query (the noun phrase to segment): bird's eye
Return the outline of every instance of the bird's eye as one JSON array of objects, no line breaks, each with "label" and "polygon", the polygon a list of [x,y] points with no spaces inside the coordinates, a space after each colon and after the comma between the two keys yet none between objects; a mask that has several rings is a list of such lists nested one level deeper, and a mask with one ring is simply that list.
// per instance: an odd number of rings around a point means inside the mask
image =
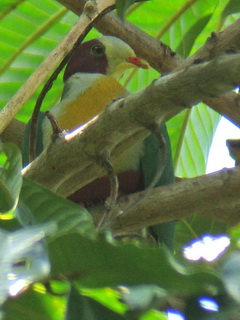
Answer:
[{"label": "bird's eye", "polygon": [[95,46],[91,47],[90,52],[92,55],[97,56],[103,56],[105,54],[105,50],[104,46],[100,45],[93,45]]}]

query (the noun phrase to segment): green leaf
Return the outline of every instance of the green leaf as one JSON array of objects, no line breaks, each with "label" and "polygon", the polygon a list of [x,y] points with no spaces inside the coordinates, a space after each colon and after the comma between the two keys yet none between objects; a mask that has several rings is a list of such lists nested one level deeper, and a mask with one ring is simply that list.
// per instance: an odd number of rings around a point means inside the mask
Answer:
[{"label": "green leaf", "polygon": [[26,0],[1,0],[0,13],[0,20],[20,4],[24,1]]},{"label": "green leaf", "polygon": [[123,19],[125,15],[125,13],[128,8],[129,7],[136,1],[134,0],[116,0],[116,9],[118,14],[121,19]]},{"label": "green leaf", "polygon": [[183,57],[185,57],[185,58],[189,55],[194,43],[205,27],[211,18],[213,14],[209,14],[199,19],[186,33],[183,37],[182,40],[176,49],[176,52]]},{"label": "green leaf", "polygon": [[173,153],[175,172],[176,176],[183,177],[192,177],[204,174],[205,173],[208,156],[209,151],[217,125],[220,119],[220,115],[203,104],[198,104],[200,105],[183,112],[169,121],[168,124],[168,129],[173,149]]},{"label": "green leaf", "polygon": [[[69,12],[61,5],[55,1],[50,0],[36,1],[30,1],[26,0],[8,14],[1,23],[0,31],[1,35],[1,53],[0,62],[2,73],[0,87],[0,107],[6,104],[13,95],[21,86],[65,35],[70,29],[77,19],[77,16]],[[54,87],[44,101],[45,110],[57,102],[60,96],[62,80],[60,75],[58,80],[54,82]],[[25,105],[18,115],[18,118],[26,122],[28,121],[32,112],[39,90],[38,90],[30,100]]]},{"label": "green leaf", "polygon": [[[95,228],[93,224],[91,216],[86,209],[64,198],[55,194],[46,188],[31,181],[25,178],[23,180],[23,185],[20,196],[21,200],[27,207],[32,213],[36,224],[45,222],[52,221],[56,222],[58,226],[58,234],[66,233],[73,230],[78,232],[83,235],[93,238],[95,237]],[[22,219],[28,219],[28,217],[21,216]]]},{"label": "green leaf", "polygon": [[[10,192],[6,184],[1,180],[0,181],[0,210],[1,214],[9,212],[14,206],[15,204],[14,200],[11,193]],[[1,174],[1,169],[0,172]]]},{"label": "green leaf", "polygon": [[230,0],[227,4],[222,13],[222,19],[224,19],[229,15],[239,12],[240,12],[240,4],[239,0]]},{"label": "green leaf", "polygon": [[[33,12],[33,16],[31,20],[30,21],[26,21],[26,25],[25,27],[30,29],[30,24],[35,23],[35,24],[39,22],[41,24],[40,27],[35,26],[35,28],[33,28],[34,32],[31,32],[31,35],[25,39],[23,35],[21,35],[15,44],[16,46],[18,43],[18,47],[13,48],[9,49],[9,53],[10,53],[5,62],[1,67],[0,69],[0,73],[3,73],[11,64],[18,56],[20,54],[33,42],[38,38],[42,36],[50,26],[60,19],[65,13],[66,15],[66,9],[63,9],[56,12],[56,15],[54,15],[45,21],[42,21],[40,15],[38,15],[34,17],[35,13],[36,12]],[[12,38],[13,36],[11,31],[10,30],[2,30],[3,35],[3,39],[8,37]],[[22,41],[18,40],[22,39]]]},{"label": "green leaf", "polygon": [[92,241],[77,234],[69,234],[57,239],[49,244],[49,255],[52,267],[52,271],[51,275],[55,278],[62,276],[78,279],[81,286],[92,287],[116,286],[121,285],[130,286],[142,284],[156,284],[169,291],[176,291],[192,293],[202,291],[206,285],[215,287],[219,287],[220,283],[217,276],[203,267],[197,271],[186,268],[176,262],[171,254],[165,247],[151,248],[140,248],[129,244],[124,246],[110,244],[102,239]]},{"label": "green leaf", "polygon": [[126,312],[127,308],[126,304],[124,304],[121,300],[120,302],[121,297],[120,293],[118,289],[110,288],[111,287],[99,288],[82,288],[80,284],[79,286],[80,292],[84,295],[89,297],[97,301],[108,308],[118,313],[123,314]]},{"label": "green leaf", "polygon": [[17,297],[11,298],[7,300],[3,307],[4,315],[4,320],[50,320],[58,320],[62,319],[63,310],[65,303],[65,299],[62,297],[58,297],[47,294],[43,292],[39,293],[30,289],[25,292],[21,294]]},{"label": "green leaf", "polygon": [[0,153],[3,153],[5,156],[4,162],[0,168],[0,213],[3,214],[8,212],[14,209],[17,203],[22,183],[21,166],[22,168],[22,159],[20,151],[16,145],[8,143],[4,144],[0,142]]},{"label": "green leaf", "polygon": [[169,319],[167,315],[165,313],[157,311],[158,310],[150,310],[150,311],[145,314],[145,315],[140,318],[142,320],[167,320]]},{"label": "green leaf", "polygon": [[84,319],[92,320],[112,320],[112,319],[116,320],[125,319],[122,315],[116,313],[100,304],[94,300],[85,296],[81,295],[77,289],[73,286],[72,286],[69,294],[67,310],[65,320],[86,320]]},{"label": "green leaf", "polygon": [[230,236],[232,241],[232,245],[237,246],[238,246],[238,244],[240,237],[240,225],[239,223],[234,226],[231,226],[231,228],[229,228],[228,232]]},{"label": "green leaf", "polygon": [[124,19],[125,14],[127,10],[130,6],[136,2],[140,2],[149,1],[147,0],[116,0],[116,5],[115,3],[116,7],[117,13],[121,19]]}]

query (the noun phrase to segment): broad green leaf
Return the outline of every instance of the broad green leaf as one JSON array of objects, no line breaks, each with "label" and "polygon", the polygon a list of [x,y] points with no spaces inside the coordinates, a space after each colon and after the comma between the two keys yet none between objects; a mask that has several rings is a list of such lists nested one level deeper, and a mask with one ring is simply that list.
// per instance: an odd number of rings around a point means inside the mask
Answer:
[{"label": "broad green leaf", "polygon": [[[1,214],[7,213],[8,212],[14,207],[15,203],[11,193],[9,190],[7,185],[1,180],[0,181],[0,210]],[[1,174],[1,169],[0,172]]]},{"label": "broad green leaf", "polygon": [[232,241],[232,245],[233,243],[234,247],[237,246],[240,239],[240,225],[239,223],[237,224],[236,225],[231,227],[232,228],[229,228],[228,233],[230,236]]},{"label": "broad green leaf", "polygon": [[176,10],[182,6],[186,2],[182,0],[175,0],[177,1],[171,0],[170,1],[164,0],[159,1],[148,1],[134,11],[128,16],[128,20],[141,29],[145,31],[153,36],[156,36],[161,28],[168,22],[176,12]]},{"label": "broad green leaf", "polygon": [[92,241],[77,234],[68,234],[54,241],[49,244],[49,255],[52,266],[52,277],[56,278],[60,276],[73,277],[78,280],[81,286],[92,287],[99,287],[123,285],[130,286],[141,284],[156,284],[167,290],[176,292],[176,291],[192,293],[202,291],[207,284],[217,288],[221,285],[216,274],[210,273],[203,267],[195,272],[182,266],[176,262],[171,254],[165,247],[151,248],[140,248],[129,244],[124,246],[110,244],[103,240]]},{"label": "broad green leaf", "polygon": [[61,297],[53,296],[44,292],[37,292],[30,289],[25,292],[21,294],[17,297],[11,298],[5,303],[3,307],[4,313],[4,320],[51,320],[63,320],[62,316],[64,311],[65,303],[65,298]]},{"label": "broad green leaf", "polygon": [[125,15],[126,12],[129,7],[135,3],[139,2],[143,2],[148,1],[150,0],[116,0],[116,7],[117,13],[121,19],[124,19]]},{"label": "broad green leaf", "polygon": [[235,13],[240,12],[240,2],[237,0],[229,0],[227,4],[222,13],[222,19],[226,18],[227,16]]},{"label": "broad green leaf", "polygon": [[145,315],[140,318],[142,320],[167,320],[169,319],[165,313],[157,311],[158,310],[150,310],[150,311],[145,314]]},{"label": "broad green leaf", "polygon": [[[148,33],[158,38],[161,34],[161,40],[175,50],[186,33],[199,21],[204,17],[214,15],[216,7],[219,1],[218,0],[210,1],[212,0],[197,1],[171,0],[170,1],[164,0],[162,1],[150,1],[136,9],[128,18],[131,22]],[[217,20],[216,19],[203,30],[206,31],[206,37],[200,35],[200,39],[197,38],[195,42],[198,47],[204,43],[212,30],[213,30]],[[139,18],[144,16],[144,19]]]},{"label": "broad green leaf", "polygon": [[[78,18],[72,13],[67,13],[66,9],[55,1],[49,0],[38,1],[26,0],[8,15],[3,20],[0,28],[1,36],[1,54],[0,63],[1,67],[8,66],[5,70],[1,77],[0,90],[0,107],[7,103],[13,95],[33,72],[70,29]],[[44,101],[45,110],[57,102],[61,93],[61,85],[62,81],[60,75],[58,80],[54,83],[54,87]],[[31,115],[39,90],[38,90],[21,111],[17,117],[27,123]]]},{"label": "broad green leaf", "polygon": [[[3,65],[0,68],[2,74],[12,62],[28,47],[35,41],[40,38],[43,34],[47,32],[49,28],[59,20],[66,13],[66,9],[56,8],[55,14],[50,13],[50,9],[48,15],[46,7],[45,12],[41,10],[38,6],[31,3],[31,1],[25,1],[6,17],[3,21],[1,25],[2,42],[1,46],[6,54],[0,56],[3,61]],[[17,24],[13,25],[13,19]]]},{"label": "broad green leaf", "polygon": [[23,202],[32,213],[36,224],[51,221],[53,221],[57,223],[59,230],[58,229],[59,234],[65,233],[73,230],[78,232],[83,235],[93,238],[95,235],[95,229],[92,220],[91,216],[86,209],[70,201],[55,194],[46,188],[35,183],[25,178],[24,178],[21,192],[20,197]]},{"label": "broad green leaf", "polygon": [[176,52],[182,56],[183,57],[187,57],[189,54],[191,50],[196,39],[200,34],[211,18],[213,14],[209,14],[199,19],[189,30],[183,37],[181,42],[176,49]]},{"label": "broad green leaf", "polygon": [[80,292],[84,295],[96,300],[97,301],[108,308],[118,313],[123,314],[126,312],[127,308],[126,304],[124,304],[121,300],[120,302],[121,296],[119,290],[112,288],[108,287],[102,288],[90,288],[92,289],[86,288],[82,288],[80,284],[79,288]]},{"label": "broad green leaf", "polygon": [[128,8],[129,7],[133,4],[134,4],[135,0],[116,0],[116,9],[118,14],[121,19],[123,19],[125,15],[126,11]]},{"label": "broad green leaf", "polygon": [[[33,42],[44,34],[49,27],[57,21],[65,14],[66,14],[66,9],[62,9],[58,11],[57,11],[55,15],[45,21],[40,21],[42,20],[39,15],[31,17],[33,18],[34,23],[39,23],[40,27],[35,26],[35,31],[30,33],[31,29],[30,28],[31,23],[30,21],[26,23],[25,28],[28,29],[29,27],[29,37],[24,37],[21,33],[19,38],[17,40],[13,35],[13,31],[7,30],[3,28],[1,31],[2,31],[2,36],[3,34],[2,40],[8,40],[9,37],[16,41],[11,44],[13,48],[7,48],[7,46],[3,47],[9,55],[4,63],[1,68],[0,71],[1,74],[4,73],[14,60]],[[35,15],[36,15],[36,11],[33,11]]]},{"label": "broad green leaf", "polygon": [[83,320],[87,319],[92,320],[112,320],[112,319],[116,320],[125,319],[122,315],[116,313],[90,298],[80,294],[78,290],[73,286],[72,286],[69,294],[66,315],[65,320]]},{"label": "broad green leaf", "polygon": [[168,122],[168,127],[172,143],[174,162],[175,170],[175,174],[180,177],[192,177],[204,174],[205,172],[209,151],[217,125],[220,119],[220,115],[203,104],[198,104],[200,105],[183,112]]},{"label": "broad green leaf", "polygon": [[221,17],[218,24],[217,29],[217,30],[221,30],[223,28],[224,24],[229,23],[227,24],[235,22],[236,19],[239,18],[239,14],[237,14],[240,10],[240,4],[238,0],[229,0],[223,7],[221,11]]},{"label": "broad green leaf", "polygon": [[24,1],[26,0],[3,0],[1,1],[0,12],[0,20],[20,4]]},{"label": "broad green leaf", "polygon": [[0,213],[3,214],[9,211],[14,209],[17,203],[22,183],[22,177],[21,173],[22,161],[21,153],[17,146],[13,144],[7,143],[0,143],[0,153],[3,153],[5,156],[5,160],[3,164],[0,164]]},{"label": "broad green leaf", "polygon": [[[187,53],[194,52],[204,43],[212,30],[213,26],[209,23],[212,17],[213,18],[218,0],[210,1],[212,0],[207,0],[203,1],[196,1],[181,15],[171,27],[169,31],[164,38],[168,39],[170,46],[177,51],[177,48],[181,47],[181,43],[184,42],[183,46],[184,50],[182,50],[184,57],[187,57]],[[193,33],[195,34],[195,39],[193,39]],[[204,30],[205,38],[203,35],[203,29]]]}]

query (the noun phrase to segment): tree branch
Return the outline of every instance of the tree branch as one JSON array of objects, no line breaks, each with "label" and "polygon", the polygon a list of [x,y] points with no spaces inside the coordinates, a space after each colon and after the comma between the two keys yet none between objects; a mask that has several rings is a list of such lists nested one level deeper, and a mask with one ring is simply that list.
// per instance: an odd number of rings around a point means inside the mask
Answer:
[{"label": "tree branch", "polygon": [[[240,200],[239,196],[240,180],[240,166],[232,169],[227,169],[214,173],[190,179],[174,184],[153,189],[148,196],[144,198],[134,206],[127,210],[129,206],[142,196],[142,192],[120,198],[118,202],[118,208],[119,212],[123,211],[113,222],[111,228],[116,234],[135,230],[141,228],[165,222],[186,218],[195,214],[217,220],[224,223],[233,225],[240,221]],[[102,212],[99,211],[94,217],[95,224],[100,219]]]},{"label": "tree branch", "polygon": [[21,147],[24,135],[24,131],[26,126],[25,123],[22,122],[15,119],[13,119],[9,124],[5,130],[1,133],[0,137],[3,142],[10,142],[16,144],[20,149]]},{"label": "tree branch", "polygon": [[146,128],[152,123],[156,121],[162,124],[187,106],[191,106],[210,97],[216,97],[234,88],[240,81],[240,54],[225,54],[205,63],[195,64],[187,68],[160,78],[144,89],[123,99],[116,101],[94,120],[90,121],[85,127],[80,128],[67,136],[65,140],[60,139],[53,143],[34,161],[22,171],[27,177],[42,184],[60,194],[67,196],[104,173],[102,169],[97,164],[97,159],[105,152],[111,153],[113,160],[121,153],[133,144],[145,138],[149,133]]},{"label": "tree branch", "polygon": [[240,127],[240,95],[234,92],[228,92],[228,93],[218,98],[210,98],[206,100],[208,101],[202,101],[209,105],[213,109],[220,113],[220,114],[224,116],[234,124],[239,127]]}]

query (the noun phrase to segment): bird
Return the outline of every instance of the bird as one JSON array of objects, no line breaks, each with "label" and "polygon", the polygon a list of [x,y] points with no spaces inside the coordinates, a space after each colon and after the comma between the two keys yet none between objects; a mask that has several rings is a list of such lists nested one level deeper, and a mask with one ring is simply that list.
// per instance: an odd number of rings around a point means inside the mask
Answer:
[{"label": "bird", "polygon": [[[70,131],[85,123],[103,111],[109,103],[118,98],[126,95],[127,91],[118,81],[127,69],[136,68],[148,68],[148,65],[136,56],[134,52],[124,41],[112,36],[104,36],[85,42],[79,46],[70,59],[67,65],[63,78],[65,83],[63,92],[61,102],[49,110],[52,115],[56,118],[60,128]],[[49,143],[52,131],[50,123],[46,118],[43,123],[43,143],[45,147]]]},{"label": "bird", "polygon": [[[57,121],[60,128],[71,131],[85,123],[103,111],[113,100],[128,95],[127,90],[118,82],[126,70],[136,68],[148,68],[148,64],[137,57],[130,46],[120,39],[112,36],[103,36],[98,38],[85,42],[79,46],[70,59],[65,70],[63,78],[65,83],[62,96],[61,102],[49,110],[51,114]],[[114,164],[114,168],[118,174],[119,184],[119,194],[128,194],[134,191],[140,191],[140,175],[138,170],[140,157],[143,153],[143,143],[139,143],[129,148],[127,153],[120,156]],[[101,200],[107,198],[110,192],[110,184],[107,176],[94,181],[71,196],[70,199],[86,204],[97,203]],[[44,119],[42,127],[43,129],[43,144],[45,148],[51,140],[52,129],[48,119]]]},{"label": "bird", "polygon": [[[100,113],[114,100],[128,95],[129,93],[119,81],[127,69],[148,69],[148,63],[137,57],[132,48],[122,40],[113,36],[103,36],[91,40],[81,43],[70,58],[65,70],[63,78],[64,82],[64,87],[61,100],[58,104],[49,110],[52,116],[56,119],[60,129],[71,131],[82,125]],[[119,195],[124,195],[144,190],[150,184],[156,173],[161,153],[159,149],[158,142],[155,136],[151,135],[143,141],[137,143],[130,147],[119,157],[113,163],[114,170],[117,174],[119,182]],[[69,196],[69,199],[87,207],[93,206],[109,197],[110,193],[110,184],[108,176],[104,176],[93,181]],[[162,176],[156,185],[170,184],[174,182],[174,175],[172,161],[170,142],[166,127],[167,126],[163,125],[159,127],[167,142],[167,163]],[[172,230],[169,234],[163,223],[160,228],[157,226],[152,227],[151,231],[157,242],[162,242],[170,247],[172,240]],[[44,118],[42,123],[43,147],[46,148],[51,140],[52,130],[51,125],[48,119]]]}]

